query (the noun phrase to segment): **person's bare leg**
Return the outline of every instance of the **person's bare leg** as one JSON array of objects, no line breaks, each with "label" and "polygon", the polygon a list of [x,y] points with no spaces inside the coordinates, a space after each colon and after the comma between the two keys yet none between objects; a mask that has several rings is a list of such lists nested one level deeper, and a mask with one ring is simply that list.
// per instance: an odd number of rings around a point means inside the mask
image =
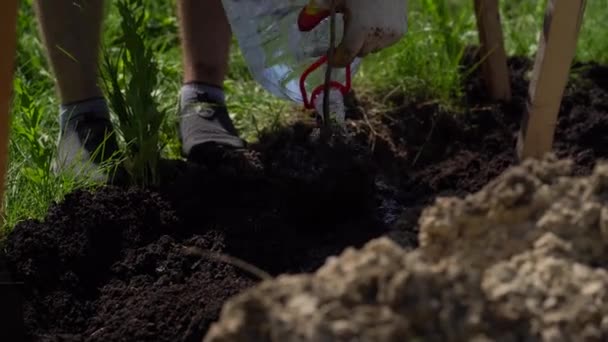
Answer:
[{"label": "person's bare leg", "polygon": [[210,84],[218,87],[222,86],[227,71],[229,51],[231,40],[231,31],[221,0],[178,0],[178,7],[181,31],[184,72],[184,83],[198,82]]},{"label": "person's bare leg", "polygon": [[[182,143],[182,152],[191,159],[198,160],[206,158],[209,146],[226,146],[239,148],[244,146],[244,141],[240,139],[226,109],[223,88],[223,83],[227,72],[230,46],[232,33],[221,0],[178,0],[178,14],[180,22],[181,43],[182,47],[184,72],[180,103],[180,136]],[[203,102],[213,106],[200,106]]]},{"label": "person's bare leg", "polygon": [[35,2],[40,30],[50,63],[56,78],[57,88],[62,104],[70,103],[103,96],[98,84],[98,58],[104,6],[104,0],[36,0]]}]

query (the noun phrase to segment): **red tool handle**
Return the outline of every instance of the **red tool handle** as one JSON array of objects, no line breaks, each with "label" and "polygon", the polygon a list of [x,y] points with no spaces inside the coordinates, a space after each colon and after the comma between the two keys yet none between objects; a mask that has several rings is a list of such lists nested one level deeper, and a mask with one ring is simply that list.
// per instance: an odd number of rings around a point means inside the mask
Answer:
[{"label": "red tool handle", "polygon": [[[308,76],[322,65],[327,62],[327,55],[323,55],[314,63],[305,70],[302,74],[300,78],[300,89],[304,105],[306,109],[313,109],[316,98],[323,92],[325,85],[320,85],[314,89],[313,89],[310,100],[307,93],[305,83]],[[336,81],[331,81],[329,85],[331,87],[337,89],[345,96],[350,91],[351,87],[351,68],[348,64],[345,69],[346,74],[345,77],[345,84],[342,84]]]}]

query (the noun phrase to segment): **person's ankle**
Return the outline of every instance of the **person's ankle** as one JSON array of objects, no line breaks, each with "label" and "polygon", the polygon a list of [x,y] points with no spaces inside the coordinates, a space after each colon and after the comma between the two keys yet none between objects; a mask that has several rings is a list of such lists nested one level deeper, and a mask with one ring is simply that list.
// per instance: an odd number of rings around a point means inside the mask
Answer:
[{"label": "person's ankle", "polygon": [[201,98],[203,95],[205,100],[209,100],[221,104],[225,104],[225,96],[223,88],[215,85],[202,82],[189,82],[183,84],[180,93],[180,104],[186,104],[204,101]]},{"label": "person's ankle", "polygon": [[84,114],[91,115],[104,119],[109,119],[109,107],[105,98],[101,97],[93,97],[78,101],[66,103],[60,105],[60,117],[59,115],[60,129],[63,131],[70,120],[76,120]]}]

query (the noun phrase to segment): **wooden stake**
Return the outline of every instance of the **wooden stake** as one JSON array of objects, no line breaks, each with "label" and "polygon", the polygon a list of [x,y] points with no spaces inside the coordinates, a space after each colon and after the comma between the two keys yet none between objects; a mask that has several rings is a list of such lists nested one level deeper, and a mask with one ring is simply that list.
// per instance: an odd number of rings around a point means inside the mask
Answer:
[{"label": "wooden stake", "polygon": [[8,146],[9,136],[10,112],[9,108],[12,90],[13,71],[16,46],[16,25],[18,5],[18,0],[2,0],[0,3],[0,227],[2,222],[2,214],[5,184],[5,178],[8,160]]},{"label": "wooden stake", "polygon": [[[16,43],[16,25],[18,5],[18,0],[2,0],[0,4],[0,229],[3,224],[3,206],[5,178],[8,160],[8,152],[10,113],[9,107],[12,89],[12,82]],[[0,250],[0,304],[0,320],[4,323],[0,331],[0,340],[4,341],[13,340],[23,340],[24,331],[23,318],[23,309],[20,295],[21,291],[19,285],[11,281],[11,277],[6,271],[7,269]]]},{"label": "wooden stake", "polygon": [[330,107],[330,101],[329,97],[332,68],[330,61],[332,62],[335,51],[335,42],[336,38],[335,27],[336,5],[336,0],[331,0],[330,9],[330,44],[328,52],[328,61],[326,65],[325,81],[324,86],[323,111],[321,114],[323,118],[323,122],[321,126],[321,137],[322,141],[327,141],[331,134]]},{"label": "wooden stake", "polygon": [[475,10],[481,48],[482,68],[483,77],[493,100],[499,100],[510,101],[512,96],[511,92],[508,67],[502,28],[499,11],[499,0],[474,0]]},{"label": "wooden stake", "polygon": [[528,108],[521,125],[517,145],[517,151],[520,161],[529,158],[539,158],[552,150],[555,128],[563,94],[567,84],[570,68],[575,55],[578,37],[584,14],[586,0],[549,0],[546,11],[543,31],[540,36],[539,49],[537,53],[529,90]]}]

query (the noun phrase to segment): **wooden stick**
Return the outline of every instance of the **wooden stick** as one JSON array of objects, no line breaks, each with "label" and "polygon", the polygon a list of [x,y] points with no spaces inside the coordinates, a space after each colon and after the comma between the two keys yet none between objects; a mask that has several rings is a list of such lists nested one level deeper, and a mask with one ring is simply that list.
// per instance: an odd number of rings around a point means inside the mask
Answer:
[{"label": "wooden stick", "polygon": [[575,55],[578,37],[584,14],[586,0],[550,0],[547,6],[543,31],[540,36],[539,49],[537,53],[529,90],[528,107],[521,124],[517,145],[517,151],[520,161],[529,158],[539,158],[552,150],[555,129],[562,97],[567,84],[570,68]]},{"label": "wooden stick", "polygon": [[482,74],[491,96],[493,100],[499,100],[510,101],[512,96],[510,84],[509,75],[502,28],[499,11],[499,0],[474,0],[474,4],[481,48],[482,68]]},{"label": "wooden stick", "polygon": [[8,161],[8,149],[10,121],[10,110],[9,110],[12,88],[13,71],[16,46],[16,25],[18,5],[18,0],[2,0],[0,3],[0,227],[3,221],[2,216],[5,182],[5,178]]},{"label": "wooden stick", "polygon": [[333,59],[335,48],[335,27],[336,5],[336,0],[331,0],[330,9],[330,44],[328,52],[328,61],[326,69],[324,87],[323,110],[322,116],[323,118],[323,122],[321,128],[321,139],[326,142],[331,134],[330,115],[330,100],[329,98],[332,67],[330,63]]},{"label": "wooden stick", "polygon": [[[16,25],[18,5],[18,0],[1,0],[0,5],[0,229],[4,223],[3,210],[3,204],[5,184],[5,178],[8,160],[8,152],[10,113],[9,109],[12,89],[12,82],[16,43]],[[13,340],[22,340],[24,336],[23,311],[19,285],[11,281],[10,275],[7,270],[2,256],[0,254],[0,302],[3,307],[0,311],[0,319],[3,323],[3,327],[0,332],[0,340],[4,341]]]}]

